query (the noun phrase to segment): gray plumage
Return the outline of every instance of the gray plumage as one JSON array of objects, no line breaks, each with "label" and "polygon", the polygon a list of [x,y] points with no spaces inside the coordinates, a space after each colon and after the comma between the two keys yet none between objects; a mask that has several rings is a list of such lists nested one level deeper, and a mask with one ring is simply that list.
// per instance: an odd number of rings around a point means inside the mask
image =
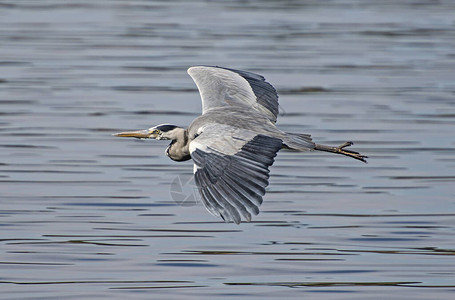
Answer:
[{"label": "gray plumage", "polygon": [[251,221],[251,214],[257,215],[268,183],[270,168],[278,151],[283,148],[298,151],[319,150],[346,155],[365,162],[365,156],[353,151],[343,149],[353,144],[349,142],[337,147],[315,144],[308,134],[287,133],[277,128],[275,124],[278,113],[278,96],[275,89],[262,76],[250,72],[218,67],[202,66],[188,68],[188,74],[193,78],[200,92],[202,103],[202,115],[193,120],[187,129],[168,124],[159,125],[146,130],[118,133],[117,136],[126,137],[165,139],[173,140],[166,150],[166,155],[176,161],[193,159],[195,180],[204,205],[211,214],[221,217],[227,222],[232,221],[238,224],[243,220]]}]

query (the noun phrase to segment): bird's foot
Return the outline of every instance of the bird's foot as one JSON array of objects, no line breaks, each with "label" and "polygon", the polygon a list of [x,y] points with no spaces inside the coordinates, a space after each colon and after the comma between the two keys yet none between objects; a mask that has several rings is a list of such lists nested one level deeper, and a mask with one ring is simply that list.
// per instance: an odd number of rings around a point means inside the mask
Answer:
[{"label": "bird's foot", "polygon": [[361,161],[367,163],[366,159],[369,156],[363,155],[355,151],[349,150],[345,150],[344,148],[351,146],[354,144],[352,141],[348,141],[337,147],[336,148],[338,153],[348,156]]},{"label": "bird's foot", "polygon": [[363,155],[355,151],[344,149],[346,148],[353,145],[353,142],[349,141],[348,141],[337,147],[334,147],[316,144],[314,149],[317,150],[323,151],[340,154],[359,160],[365,163],[367,163],[366,159],[369,156]]}]

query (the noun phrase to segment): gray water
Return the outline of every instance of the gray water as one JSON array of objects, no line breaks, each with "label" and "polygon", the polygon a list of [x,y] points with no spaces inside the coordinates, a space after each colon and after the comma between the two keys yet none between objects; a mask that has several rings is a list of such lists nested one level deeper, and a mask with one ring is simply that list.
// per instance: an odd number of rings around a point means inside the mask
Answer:
[{"label": "gray water", "polygon": [[[277,299],[281,298],[342,299],[451,299],[455,290],[455,3],[451,1],[237,1],[56,1],[9,1],[0,2],[0,298],[11,299],[152,299]],[[355,149],[370,156],[368,164],[326,153],[279,153],[271,172],[270,185],[259,214],[251,223],[227,224],[209,214],[200,203],[175,201],[171,193],[175,179],[183,180],[182,195],[192,195],[195,186],[186,182],[192,173],[192,162],[175,163],[163,155],[168,143],[115,138],[110,134],[123,130],[148,128],[161,122],[186,126],[201,110],[197,89],[185,69],[198,64],[227,66],[263,74],[280,93],[281,114],[277,125],[288,131],[311,133],[317,142],[336,145],[352,139]]]}]

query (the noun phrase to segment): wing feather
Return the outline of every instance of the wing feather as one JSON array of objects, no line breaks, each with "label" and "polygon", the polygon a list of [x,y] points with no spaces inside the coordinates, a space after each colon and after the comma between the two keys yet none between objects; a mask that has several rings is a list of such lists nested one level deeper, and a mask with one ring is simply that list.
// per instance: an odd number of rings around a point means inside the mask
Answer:
[{"label": "wing feather", "polygon": [[265,188],[268,184],[269,174],[269,167],[273,164],[274,158],[283,145],[280,139],[258,134],[244,141],[243,145],[237,145],[238,149],[234,154],[230,149],[227,154],[222,151],[223,146],[215,142],[226,143],[226,136],[222,137],[215,131],[206,130],[190,144],[191,155],[195,164],[195,180],[201,195],[203,203],[212,214],[222,217],[227,222],[232,221],[238,224],[242,218],[247,221],[251,221],[251,213],[257,215],[262,201],[262,197],[265,193]]},{"label": "wing feather", "polygon": [[248,221],[252,220],[251,219],[251,215],[247,210],[244,204],[239,201],[233,194],[228,191],[228,187],[221,183],[222,184],[219,184],[215,190],[219,195],[219,197],[223,198],[226,201],[236,209],[237,213],[233,219],[237,224],[240,223],[241,219],[239,214],[240,214]]},{"label": "wing feather", "polygon": [[244,108],[251,108],[263,114],[272,121],[276,122],[278,111],[278,96],[276,90],[270,83],[266,82],[263,76],[249,72],[219,67],[209,66],[195,66],[188,69],[188,74],[192,77],[198,88],[201,95],[203,114],[211,109],[228,106],[238,106]]},{"label": "wing feather", "polygon": [[[238,185],[232,184],[225,178],[221,178],[222,182],[220,186],[226,194],[232,196],[230,197],[235,197],[235,198],[237,202],[242,204],[247,210],[255,215],[259,214],[259,210],[257,206],[258,204],[253,203],[250,199],[241,192],[242,189],[234,189],[234,187]],[[247,218],[251,220],[251,215],[249,214]]]},{"label": "wing feather", "polygon": [[221,214],[221,213],[223,210],[223,209],[216,201],[212,200],[205,200],[207,199],[211,199],[211,196],[205,188],[201,188],[200,187],[199,192],[201,196],[203,200],[204,198],[204,205],[209,212],[213,215],[216,216],[221,217],[224,219],[225,219]]}]

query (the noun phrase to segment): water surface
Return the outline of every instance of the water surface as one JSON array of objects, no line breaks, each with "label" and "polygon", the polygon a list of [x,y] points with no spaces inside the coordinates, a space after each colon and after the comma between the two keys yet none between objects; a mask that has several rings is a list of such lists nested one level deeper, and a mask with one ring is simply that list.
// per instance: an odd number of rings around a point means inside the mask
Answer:
[{"label": "water surface", "polygon": [[[0,290],[5,297],[27,299],[110,298],[261,299],[265,298],[382,299],[386,295],[402,299],[449,299],[455,290],[455,192],[455,70],[455,7],[451,1],[384,1],[375,4],[352,0],[324,2],[274,1],[64,1],[0,1]],[[336,145],[353,139],[356,149],[370,156],[368,165],[346,158],[323,153],[300,154],[280,152],[271,171],[271,179],[261,212],[251,223],[226,224],[208,214],[201,204],[174,202],[169,191],[178,175],[185,184],[192,172],[192,162],[174,163],[164,156],[165,142],[116,139],[110,134],[121,130],[146,128],[165,122],[184,126],[201,113],[198,91],[185,69],[196,64],[217,65],[248,70],[262,74],[279,90],[281,113],[277,124],[287,131],[311,133],[317,142]],[[191,194],[195,187],[186,183],[181,194]]]}]

